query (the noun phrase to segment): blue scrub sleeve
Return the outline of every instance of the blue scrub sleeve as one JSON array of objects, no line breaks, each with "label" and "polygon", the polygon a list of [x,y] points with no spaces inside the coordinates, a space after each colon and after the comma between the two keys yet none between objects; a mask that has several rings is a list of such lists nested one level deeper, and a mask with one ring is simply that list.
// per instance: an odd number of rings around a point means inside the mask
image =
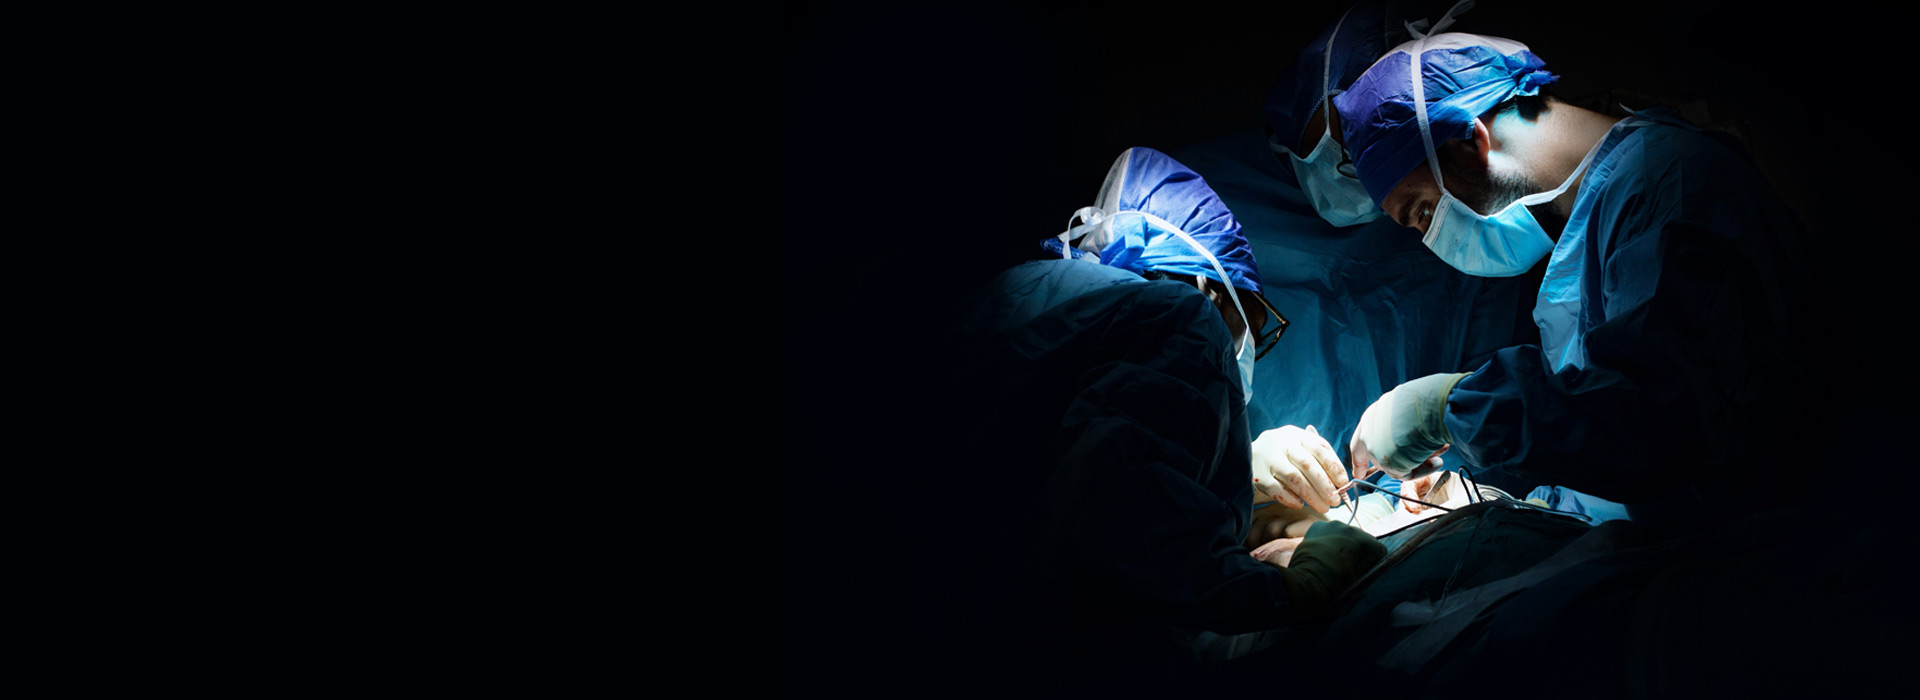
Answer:
[{"label": "blue scrub sleeve", "polygon": [[1234,369],[1226,364],[1227,333],[1218,313],[1201,295],[1182,285],[1154,283],[1126,290],[1141,297],[1125,314],[1112,315],[1096,334],[1102,340],[1077,380],[1077,392],[1059,426],[1057,468],[1045,483],[1047,511],[1035,555],[1039,572],[1065,590],[1082,592],[1076,603],[1114,615],[1138,615],[1172,624],[1229,634],[1272,628],[1287,622],[1287,596],[1280,570],[1251,558],[1243,544],[1249,528],[1252,497],[1247,419]]},{"label": "blue scrub sleeve", "polygon": [[1792,265],[1789,243],[1798,226],[1783,220],[1763,182],[1745,161],[1700,133],[1657,126],[1619,145],[1595,170],[1603,182],[1576,205],[1574,218],[1587,220],[1586,240],[1574,253],[1581,268],[1581,338],[1553,359],[1537,344],[1504,349],[1452,390],[1445,425],[1466,461],[1569,487],[1616,501],[1652,501],[1679,489],[1763,467],[1791,409],[1787,385],[1795,368],[1790,306],[1781,299]]}]

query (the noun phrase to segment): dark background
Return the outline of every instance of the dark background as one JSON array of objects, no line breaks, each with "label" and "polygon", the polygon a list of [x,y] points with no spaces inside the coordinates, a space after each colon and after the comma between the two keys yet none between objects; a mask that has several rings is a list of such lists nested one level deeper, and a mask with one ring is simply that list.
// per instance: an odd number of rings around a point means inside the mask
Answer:
[{"label": "dark background", "polygon": [[[850,469],[912,468],[915,451],[939,449],[941,426],[916,421],[929,397],[914,390],[940,368],[939,328],[958,300],[1010,265],[1037,256],[1036,240],[1062,231],[1073,209],[1088,204],[1114,156],[1132,145],[1168,151],[1266,123],[1261,110],[1269,89],[1300,48],[1345,10],[1346,2],[1234,3],[1170,2],[1155,5],[1023,7],[949,3],[908,10],[877,5],[787,4],[772,69],[780,85],[763,116],[783,169],[778,253],[782,272],[761,304],[783,312],[781,343],[773,348],[782,457],[777,489],[787,611],[801,667],[825,675],[868,665],[847,650],[869,647],[887,634],[846,616],[847,578],[888,575],[841,566],[884,539],[911,541],[908,524],[871,523],[875,540],[835,537],[819,496]],[[1864,13],[1858,4],[1790,7],[1786,14],[1735,2],[1651,1],[1554,3],[1482,0],[1455,29],[1522,40],[1561,77],[1556,94],[1582,105],[1675,106],[1694,122],[1740,133],[1779,194],[1792,204],[1844,274],[1823,295],[1823,317],[1803,319],[1795,331],[1830,340],[1834,356],[1806,369],[1831,381],[1830,405],[1808,407],[1808,432],[1790,439],[1812,472],[1862,476],[1885,469],[1869,445],[1890,435],[1912,411],[1906,407],[1907,272],[1912,245],[1914,61],[1894,61],[1905,18]]]}]

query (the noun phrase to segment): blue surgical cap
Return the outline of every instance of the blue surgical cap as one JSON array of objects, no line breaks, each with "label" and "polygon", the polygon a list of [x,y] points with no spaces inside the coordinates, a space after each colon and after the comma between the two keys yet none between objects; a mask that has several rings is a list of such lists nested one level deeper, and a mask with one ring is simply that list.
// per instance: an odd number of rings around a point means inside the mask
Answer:
[{"label": "blue surgical cap", "polygon": [[[1109,237],[1098,253],[1098,262],[1138,273],[1149,270],[1210,278],[1251,292],[1260,292],[1259,275],[1249,242],[1231,212],[1199,175],[1162,152],[1138,146],[1123,153],[1114,164],[1096,204],[1109,223]],[[1147,213],[1179,228],[1217,258],[1229,277],[1223,280],[1210,261],[1177,235],[1145,217],[1123,215],[1132,211]],[[1042,245],[1058,253],[1062,247],[1058,239],[1047,239]],[[1074,257],[1092,258],[1092,253],[1072,249]]]},{"label": "blue surgical cap", "polygon": [[1333,102],[1341,115],[1345,149],[1354,162],[1358,176],[1376,205],[1409,173],[1427,159],[1413,101],[1410,68],[1415,50],[1422,52],[1421,71],[1431,135],[1436,149],[1448,140],[1468,136],[1477,117],[1512,97],[1538,94],[1540,87],[1558,79],[1543,69],[1545,62],[1517,41],[1462,33],[1443,33],[1401,44],[1381,58]]},{"label": "blue surgical cap", "polygon": [[[1389,48],[1411,38],[1405,26],[1406,2],[1399,0],[1364,0],[1353,6],[1301,49],[1292,67],[1278,79],[1266,102],[1265,113],[1279,143],[1293,149],[1327,93],[1340,91],[1362,74]],[[1316,135],[1306,140],[1308,149],[1318,139]]]}]

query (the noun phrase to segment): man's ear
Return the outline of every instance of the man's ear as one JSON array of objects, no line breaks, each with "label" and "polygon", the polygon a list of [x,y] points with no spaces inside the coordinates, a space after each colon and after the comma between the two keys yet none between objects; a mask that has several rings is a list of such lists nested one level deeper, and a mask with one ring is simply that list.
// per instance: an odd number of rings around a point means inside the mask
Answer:
[{"label": "man's ear", "polygon": [[1447,158],[1442,164],[1451,163],[1481,171],[1487,170],[1491,151],[1495,144],[1486,121],[1482,119],[1474,119],[1472,123],[1472,131],[1460,138],[1452,139],[1441,145],[1440,149]]},{"label": "man's ear", "polygon": [[1472,121],[1473,130],[1469,138],[1464,139],[1473,151],[1474,165],[1482,170],[1487,169],[1491,151],[1495,145],[1490,131],[1488,119],[1482,118],[1477,118]]}]

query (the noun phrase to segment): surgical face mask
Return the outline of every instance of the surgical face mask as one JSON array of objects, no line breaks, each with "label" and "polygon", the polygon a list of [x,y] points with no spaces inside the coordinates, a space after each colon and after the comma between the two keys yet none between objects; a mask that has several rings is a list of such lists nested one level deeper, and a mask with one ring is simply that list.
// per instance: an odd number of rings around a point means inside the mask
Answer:
[{"label": "surgical face mask", "polygon": [[1551,201],[1567,189],[1577,172],[1558,188],[1518,199],[1493,215],[1481,215],[1441,187],[1441,198],[1433,213],[1422,242],[1447,263],[1466,274],[1485,277],[1509,277],[1521,274],[1552,251],[1554,242],[1526,207]]},{"label": "surgical face mask", "polygon": [[1341,227],[1363,224],[1379,218],[1384,213],[1372,201],[1360,180],[1339,170],[1340,148],[1329,131],[1323,129],[1323,135],[1305,159],[1294,154],[1285,146],[1273,141],[1269,143],[1271,149],[1288,157],[1302,190],[1317,213],[1330,224]]},{"label": "surgical face mask", "polygon": [[1251,331],[1250,326],[1241,345],[1237,359],[1243,394],[1243,404],[1250,403],[1254,369],[1258,353],[1252,347],[1253,343]]},{"label": "surgical face mask", "polygon": [[[1479,214],[1445,189],[1427,113],[1421,69],[1410,70],[1417,120],[1436,186],[1441,194],[1422,241],[1444,261],[1466,274],[1487,277],[1509,277],[1521,274],[1552,251],[1554,242],[1528,210],[1528,206],[1547,203],[1564,193],[1586,168],[1598,146],[1590,150],[1573,172],[1557,188],[1519,198],[1491,215]],[[1413,53],[1416,61],[1422,60],[1425,38]]]},{"label": "surgical face mask", "polygon": [[1384,213],[1373,203],[1364,186],[1354,175],[1340,171],[1341,150],[1331,135],[1331,98],[1336,92],[1332,84],[1332,62],[1334,45],[1346,18],[1352,11],[1351,6],[1335,24],[1322,51],[1321,102],[1323,133],[1305,159],[1301,158],[1276,140],[1285,136],[1276,132],[1269,145],[1274,151],[1287,154],[1300,186],[1317,213],[1325,220],[1336,227],[1351,226],[1375,220]]}]

